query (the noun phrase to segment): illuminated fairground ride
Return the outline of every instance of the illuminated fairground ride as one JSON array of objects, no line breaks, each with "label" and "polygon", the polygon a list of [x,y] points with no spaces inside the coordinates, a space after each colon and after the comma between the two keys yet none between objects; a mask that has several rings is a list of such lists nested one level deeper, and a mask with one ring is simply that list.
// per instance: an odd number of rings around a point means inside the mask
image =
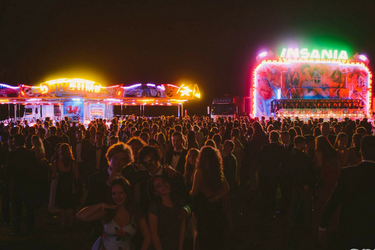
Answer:
[{"label": "illuminated fairground ride", "polygon": [[332,50],[317,50],[284,48],[277,59],[271,51],[259,54],[257,58],[258,64],[253,73],[253,82],[251,91],[252,105],[252,117],[298,117],[302,119],[317,118],[332,118],[342,119],[346,117],[357,118],[372,117],[372,74],[368,67],[369,61],[366,56],[356,54],[350,60],[346,51]]},{"label": "illuminated fairground ride", "polygon": [[178,116],[183,116],[183,104],[196,98],[200,98],[199,87],[195,84],[177,86],[172,84],[139,83],[128,86],[120,85],[116,85],[105,87],[96,82],[78,78],[62,78],[41,83],[37,86],[22,85],[14,86],[4,84],[0,84],[0,104],[16,105],[14,111],[21,105],[25,105],[25,119],[33,120],[44,117],[49,117],[55,119],[60,119],[67,117],[72,120],[87,123],[91,120],[97,118],[106,118],[108,119],[113,117],[113,106],[116,105],[123,107],[132,106],[139,106],[141,115],[144,115],[145,106],[178,106]]}]

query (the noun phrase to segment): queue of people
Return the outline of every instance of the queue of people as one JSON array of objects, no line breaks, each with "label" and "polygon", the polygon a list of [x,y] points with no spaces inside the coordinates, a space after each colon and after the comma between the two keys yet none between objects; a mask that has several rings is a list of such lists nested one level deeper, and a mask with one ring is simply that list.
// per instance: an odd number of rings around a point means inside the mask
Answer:
[{"label": "queue of people", "polygon": [[[115,118],[109,122],[100,119],[93,121],[87,126],[66,120],[55,122],[48,119],[30,126],[19,121],[8,125],[0,124],[1,147],[2,213],[4,224],[13,226],[13,235],[23,234],[21,218],[23,204],[27,213],[27,230],[32,231],[35,227],[34,209],[47,202],[58,210],[62,229],[73,228],[77,219],[91,224],[92,249],[228,249],[227,240],[233,229],[233,200],[242,190],[260,193],[264,218],[271,221],[278,214],[286,217],[289,227],[317,235],[321,243],[334,244],[329,242],[330,232],[337,231],[346,239],[339,244],[363,244],[367,247],[375,242],[368,237],[375,229],[374,224],[362,222],[354,213],[363,213],[370,221],[375,218],[370,212],[375,206],[370,199],[375,190],[370,178],[373,174],[375,145],[371,124],[366,119],[353,121],[349,119],[342,121],[331,119],[327,121],[312,119],[306,122],[296,119],[250,119],[244,116],[239,119],[219,118],[216,122],[207,117],[186,117],[182,119],[162,116],[150,119],[139,117]],[[352,202],[366,203],[366,209],[360,210]],[[275,195],[279,188],[282,196],[279,203]],[[347,226],[361,227],[360,234]],[[347,217],[342,226],[342,214]]]}]

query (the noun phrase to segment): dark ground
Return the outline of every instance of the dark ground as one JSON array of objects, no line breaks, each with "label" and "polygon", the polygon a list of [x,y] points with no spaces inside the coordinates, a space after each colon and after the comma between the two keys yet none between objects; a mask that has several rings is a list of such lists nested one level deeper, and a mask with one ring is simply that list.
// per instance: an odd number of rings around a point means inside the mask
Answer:
[{"label": "dark ground", "polygon": [[[229,245],[228,249],[243,250],[271,250],[275,249],[312,250],[324,250],[329,248],[318,247],[315,240],[314,236],[299,229],[290,230],[287,226],[285,217],[280,215],[272,219],[267,220],[262,216],[262,212],[260,208],[260,192],[244,190],[234,201],[233,211],[234,215],[234,232],[230,234]],[[11,226],[5,226],[1,222],[0,231],[0,250],[27,249],[68,249],[72,250],[79,249],[91,249],[91,244],[89,238],[90,224],[77,221],[74,229],[70,230],[67,229],[63,230],[59,228],[60,222],[58,217],[51,214],[47,211],[48,204],[45,204],[36,210],[36,222],[37,224],[35,232],[30,235],[25,234],[17,237],[11,236]]]}]

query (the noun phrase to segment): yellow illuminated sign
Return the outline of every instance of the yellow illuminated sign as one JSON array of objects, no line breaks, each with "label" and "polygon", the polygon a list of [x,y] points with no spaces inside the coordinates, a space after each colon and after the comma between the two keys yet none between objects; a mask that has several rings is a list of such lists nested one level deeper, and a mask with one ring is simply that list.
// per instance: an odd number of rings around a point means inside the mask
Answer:
[{"label": "yellow illuminated sign", "polygon": [[65,78],[60,78],[62,79],[57,79],[45,82],[40,85],[40,90],[42,94],[45,94],[52,91],[82,91],[96,93],[100,93],[102,86],[99,84],[92,81],[87,80],[78,78],[69,79]]}]

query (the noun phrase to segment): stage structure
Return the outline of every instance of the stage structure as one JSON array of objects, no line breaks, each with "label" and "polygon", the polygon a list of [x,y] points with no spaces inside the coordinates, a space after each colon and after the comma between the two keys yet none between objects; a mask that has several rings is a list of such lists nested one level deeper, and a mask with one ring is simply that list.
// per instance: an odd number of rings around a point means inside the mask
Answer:
[{"label": "stage structure", "polygon": [[270,51],[261,53],[257,57],[258,64],[253,73],[253,80],[251,92],[252,102],[252,116],[257,117],[298,117],[303,119],[314,118],[328,118],[332,117],[342,119],[346,117],[355,118],[373,117],[372,104],[372,74],[368,67],[369,61],[366,56],[356,54],[350,60],[346,51],[342,50],[328,50],[283,48],[279,57],[275,57],[274,53]]},{"label": "stage structure", "polygon": [[34,120],[43,117],[49,117],[53,119],[61,119],[67,116],[71,120],[86,123],[95,118],[104,118],[109,119],[113,117],[113,105],[130,106],[139,106],[141,115],[144,114],[145,106],[178,106],[178,116],[183,116],[183,104],[190,100],[200,97],[199,87],[195,84],[178,86],[170,84],[139,83],[128,86],[120,85],[116,85],[105,87],[96,82],[78,78],[63,78],[49,81],[42,83],[37,86],[22,85],[14,86],[4,84],[0,84],[0,104],[15,105],[15,114],[20,105],[25,105],[25,119]]}]

